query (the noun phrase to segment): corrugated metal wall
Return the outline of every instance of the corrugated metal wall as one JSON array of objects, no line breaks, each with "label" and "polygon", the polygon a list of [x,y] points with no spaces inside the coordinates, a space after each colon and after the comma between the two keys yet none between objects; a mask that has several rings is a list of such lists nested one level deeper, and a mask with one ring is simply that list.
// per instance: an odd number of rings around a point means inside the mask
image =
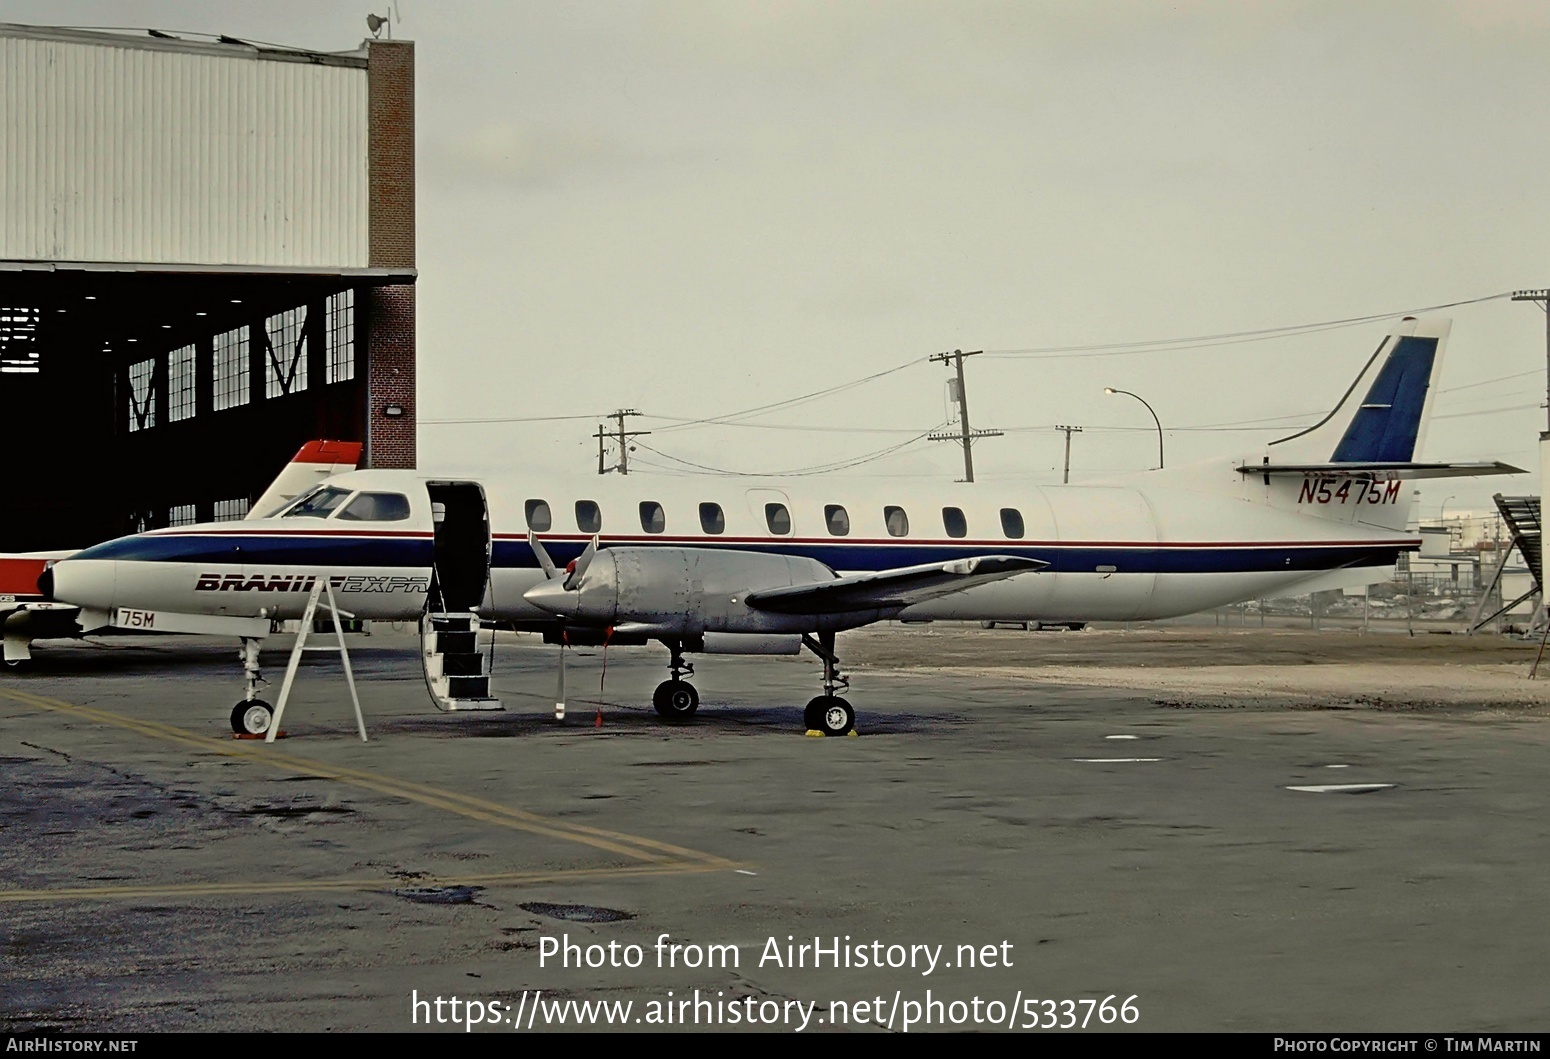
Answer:
[{"label": "corrugated metal wall", "polygon": [[368,265],[368,102],[366,68],[0,36],[0,259],[358,267]]}]

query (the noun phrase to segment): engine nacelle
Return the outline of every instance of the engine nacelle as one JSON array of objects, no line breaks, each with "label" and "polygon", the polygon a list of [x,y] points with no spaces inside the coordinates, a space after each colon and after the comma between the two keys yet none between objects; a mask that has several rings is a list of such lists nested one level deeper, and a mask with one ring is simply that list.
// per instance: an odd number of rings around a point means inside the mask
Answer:
[{"label": "engine nacelle", "polygon": [[700,637],[707,633],[791,634],[813,631],[829,620],[815,615],[772,614],[750,608],[743,601],[748,592],[834,579],[836,574],[820,561],[794,556],[687,548],[625,548],[599,549],[574,590],[562,589],[559,577],[527,592],[525,598],[536,606],[584,623],[611,626],[634,624],[650,627],[654,637]]}]

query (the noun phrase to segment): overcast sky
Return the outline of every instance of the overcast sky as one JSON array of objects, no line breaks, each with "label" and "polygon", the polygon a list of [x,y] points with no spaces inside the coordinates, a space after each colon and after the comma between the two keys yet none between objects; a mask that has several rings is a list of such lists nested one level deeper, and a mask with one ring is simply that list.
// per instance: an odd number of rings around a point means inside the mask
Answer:
[{"label": "overcast sky", "polygon": [[[734,425],[668,428],[673,420],[712,417],[809,393],[953,349],[1032,350],[1220,334],[1398,312],[1550,284],[1544,241],[1550,229],[1550,5],[1539,0],[1276,3],[1025,2],[1021,3],[403,3],[392,35],[418,43],[420,462],[425,467],[595,469],[594,421],[446,424],[464,418],[594,415],[628,405],[650,416],[631,470],[684,469],[667,457],[744,472],[804,468],[885,450],[944,423],[946,370],[921,362],[865,385]],[[1086,427],[1073,446],[1073,482],[1149,466],[1156,456],[1150,418],[1135,400],[1102,395],[1106,384],[1144,395],[1167,426],[1167,462],[1258,450],[1275,430],[1186,430],[1214,424],[1307,423],[1333,405],[1387,328],[1371,322],[1280,339],[1114,356],[981,356],[968,362],[973,425],[1009,431],[976,447],[978,477],[1059,481],[1063,422]],[[1497,300],[1458,308],[1427,458],[1501,458],[1535,470],[1545,388],[1545,316],[1536,306]],[[0,21],[214,31],[329,51],[358,45],[371,3],[0,2]],[[962,472],[957,446],[921,441],[845,472],[950,481]],[[1423,514],[1488,507],[1492,491],[1537,493],[1537,477],[1425,485]]]}]

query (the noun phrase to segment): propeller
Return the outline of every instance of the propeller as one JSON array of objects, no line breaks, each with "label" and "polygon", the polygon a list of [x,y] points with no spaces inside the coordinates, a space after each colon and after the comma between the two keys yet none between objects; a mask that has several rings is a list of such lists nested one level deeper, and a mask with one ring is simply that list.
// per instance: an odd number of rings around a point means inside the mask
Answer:
[{"label": "propeller", "polygon": [[538,539],[535,532],[530,529],[528,536],[528,542],[537,560],[547,579],[552,579],[557,576],[557,568],[547,551]]},{"label": "propeller", "polygon": [[595,535],[578,558],[566,568],[566,578],[564,584],[565,589],[571,591],[577,590],[588,568],[595,557],[599,547],[599,537]]},{"label": "propeller", "polygon": [[[528,541],[546,580],[528,591],[525,595],[531,602],[546,598],[549,602],[545,609],[563,613],[564,607],[555,608],[555,596],[568,592],[577,592],[586,573],[598,550],[599,538],[595,535],[580,556],[566,566],[563,572],[558,568],[534,532],[529,530]],[[555,701],[555,719],[561,722],[565,720],[566,697],[566,646],[562,631],[557,670],[557,685]]]}]

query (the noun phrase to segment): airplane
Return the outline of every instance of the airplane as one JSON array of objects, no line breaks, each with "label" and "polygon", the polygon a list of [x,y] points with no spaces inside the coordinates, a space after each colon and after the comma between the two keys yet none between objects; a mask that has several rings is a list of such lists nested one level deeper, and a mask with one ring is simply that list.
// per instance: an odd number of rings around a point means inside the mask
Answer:
[{"label": "airplane", "polygon": [[836,646],[836,634],[880,621],[952,620],[1074,622],[1161,619],[1266,596],[1289,595],[1387,580],[1400,554],[1420,548],[1409,523],[1414,479],[1524,472],[1501,462],[1415,462],[1436,397],[1450,322],[1406,317],[1385,336],[1334,408],[1319,423],[1246,454],[1139,473],[1102,485],[872,483],[840,479],[742,481],[726,478],[545,478],[527,468],[484,481],[405,470],[355,470],[329,477],[288,504],[248,520],[158,529],[110,541],[54,562],[39,580],[42,597],[80,608],[79,624],[232,635],[242,640],[247,689],[230,718],[239,735],[266,732],[273,712],[259,696],[258,648],[274,621],[299,618],[318,579],[327,578],[343,608],[363,620],[420,620],[427,683],[442,710],[497,708],[476,639],[481,626],[538,631],[552,644],[565,645],[662,643],[669,651],[668,677],[654,691],[653,706],[666,719],[687,720],[700,704],[686,653],[797,654],[804,646],[823,662],[822,692],[802,710],[806,727],[827,735],[846,735],[856,724]]}]

